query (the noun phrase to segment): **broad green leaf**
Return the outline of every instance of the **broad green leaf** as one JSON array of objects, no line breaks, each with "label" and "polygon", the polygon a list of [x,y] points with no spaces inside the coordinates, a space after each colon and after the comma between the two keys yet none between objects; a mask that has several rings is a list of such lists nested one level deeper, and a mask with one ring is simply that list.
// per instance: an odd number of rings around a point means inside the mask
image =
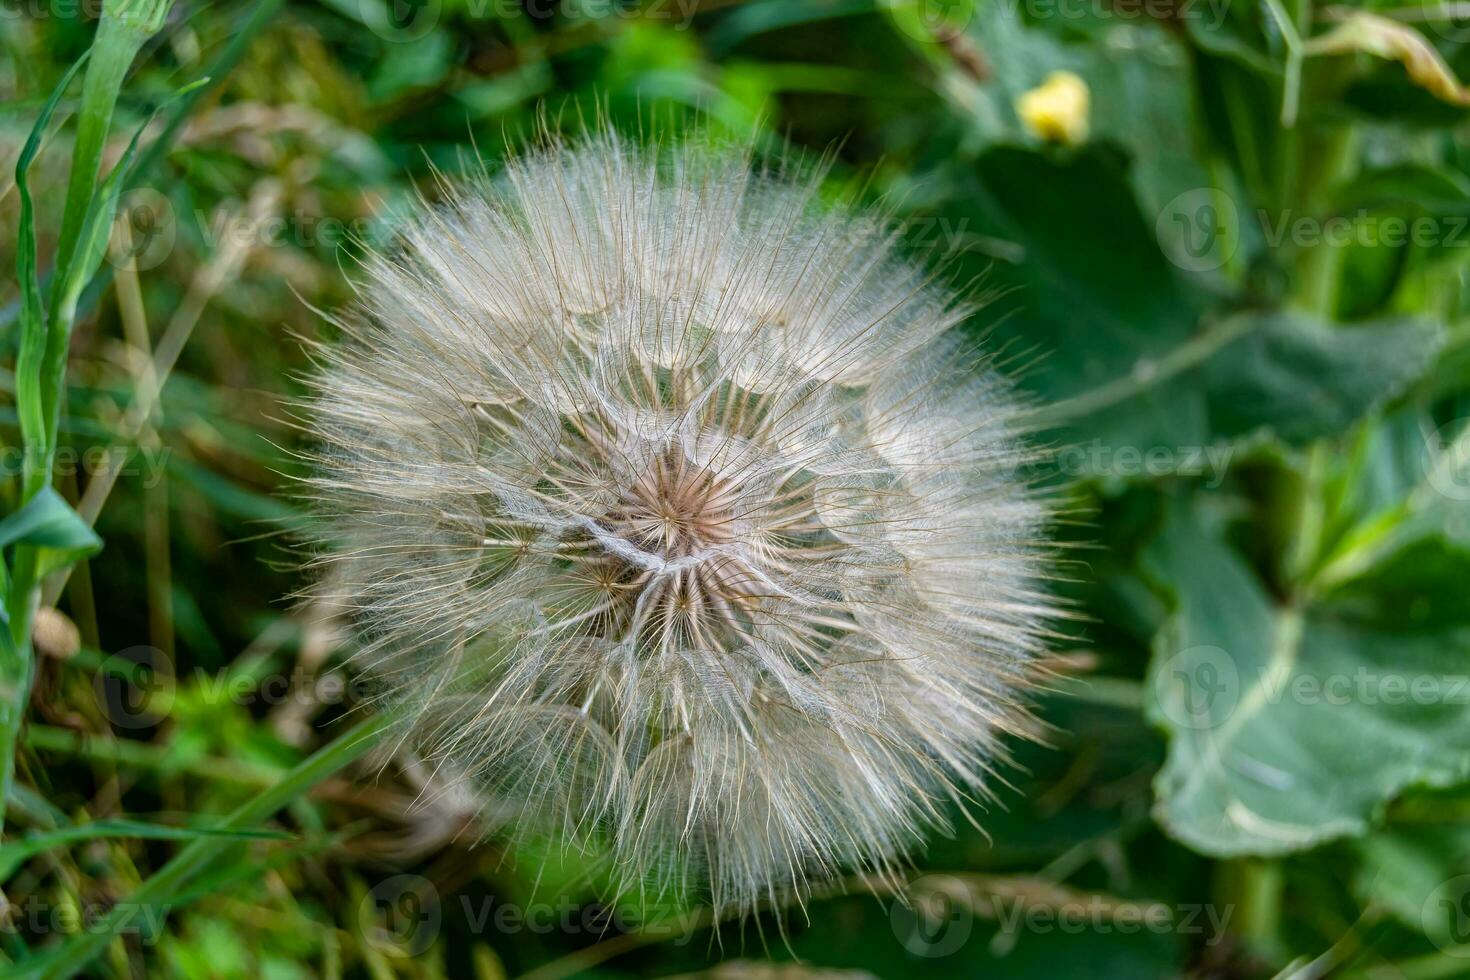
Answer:
[{"label": "broad green leaf", "polygon": [[[1448,896],[1453,900],[1447,907],[1438,901],[1446,884],[1470,871],[1470,829],[1465,822],[1465,801],[1438,800],[1435,793],[1415,799],[1416,809],[1431,809],[1445,803],[1445,816],[1435,819],[1427,812],[1423,818],[1395,823],[1367,836],[1353,847],[1361,862],[1354,870],[1354,888],[1364,901],[1386,909],[1409,929],[1435,935],[1457,909],[1453,899],[1462,898],[1470,887],[1470,879],[1462,880],[1458,895]],[[1463,933],[1455,944],[1463,952],[1470,952]]]},{"label": "broad green leaf", "polygon": [[[1288,443],[1299,444],[1344,430],[1383,401],[1398,394],[1430,368],[1442,344],[1442,331],[1430,322],[1396,319],[1337,328],[1305,315],[1284,312],[1253,317],[1239,339],[1218,351],[1200,373],[1212,435],[1232,437],[1265,428]],[[1186,388],[1177,393],[1186,398]]]},{"label": "broad green leaf", "polygon": [[1398,471],[1395,483],[1401,486],[1414,479],[1400,498],[1385,500],[1381,494],[1373,499],[1379,506],[1367,510],[1351,528],[1343,534],[1325,558],[1316,577],[1316,586],[1323,591],[1335,590],[1359,578],[1380,571],[1383,564],[1411,547],[1437,541],[1457,555],[1446,556],[1452,563],[1463,565],[1470,552],[1470,421],[1456,420],[1437,429],[1425,415],[1406,416],[1406,421],[1419,427],[1394,433],[1398,437],[1379,451],[1396,457],[1379,468]]},{"label": "broad green leaf", "polygon": [[1387,204],[1412,204],[1431,214],[1452,215],[1470,210],[1470,179],[1446,169],[1411,163],[1403,163],[1366,170],[1333,194],[1336,207],[1344,212],[1352,208],[1371,207]]},{"label": "broad green leaf", "polygon": [[20,544],[55,550],[74,559],[97,552],[102,546],[102,541],[60,495],[52,487],[45,487],[18,510],[0,520],[0,548]]},{"label": "broad green leaf", "polygon": [[1293,608],[1274,599],[1249,565],[1183,503],[1172,505],[1161,533],[1145,557],[1148,570],[1174,599],[1174,614],[1155,640],[1148,685],[1148,714],[1171,735],[1167,759],[1155,782],[1157,819],[1172,836],[1210,856],[1278,855],[1308,848],[1330,839],[1365,834],[1379,808],[1409,786],[1455,784],[1470,776],[1470,629],[1415,633],[1375,629],[1344,619],[1327,609]]},{"label": "broad green leaf", "polygon": [[1190,87],[1179,82],[1191,72],[1187,51],[1159,24],[1105,17],[1096,22],[1096,43],[1067,43],[1050,30],[1023,22],[1018,3],[981,3],[967,30],[989,63],[990,75],[981,85],[955,79],[946,89],[955,99],[956,111],[967,117],[976,134],[987,144],[1032,142],[1016,113],[1017,101],[1055,71],[1064,70],[1080,76],[1090,90],[1090,130],[1093,141],[1114,143],[1126,151],[1131,163],[1127,177],[1146,214],[1159,214],[1176,196],[1212,185],[1210,176],[1195,153],[1197,122]]},{"label": "broad green leaf", "polygon": [[1470,625],[1470,602],[1466,602],[1466,583],[1470,581],[1470,549],[1456,544],[1445,536],[1432,534],[1401,546],[1387,548],[1383,555],[1371,554],[1369,562],[1351,580],[1332,589],[1328,594],[1333,606],[1350,615],[1386,629],[1420,630]]},{"label": "broad green leaf", "polygon": [[[990,282],[999,287],[1018,287],[1001,302],[1016,313],[1000,327],[1000,336],[1044,355],[1022,379],[1047,403],[1057,402],[1123,379],[1148,375],[1159,360],[1190,340],[1207,301],[1189,288],[1157,248],[1152,230],[1143,223],[1128,187],[1125,161],[1100,147],[1063,158],[1014,147],[993,147],[977,160],[972,175],[957,190],[956,218],[969,233],[1013,244],[1013,265],[996,265],[991,256],[976,255],[976,271],[992,270]],[[1120,441],[1174,444],[1195,440],[1205,425],[1200,405],[1165,405],[1142,386],[1129,407],[1135,418],[1098,417],[1099,426]],[[1134,431],[1126,431],[1134,421],[1143,423]]]},{"label": "broad green leaf", "polygon": [[1188,286],[1160,250],[1156,233],[1145,225],[1128,192],[1122,166],[1114,156],[1096,149],[1064,159],[1011,147],[996,147],[980,156],[960,207],[967,231],[1017,244],[1017,264],[995,268],[992,283],[1020,287],[1002,302],[1015,312],[997,331],[1005,341],[1046,352],[1021,380],[1041,397],[1041,423],[1066,423],[1061,439],[1074,444],[1097,440],[1108,450],[1198,449],[1265,431],[1295,445],[1344,430],[1376,406],[1400,393],[1429,370],[1442,343],[1442,331],[1432,324],[1402,317],[1337,328],[1297,313],[1207,315],[1210,300]]}]

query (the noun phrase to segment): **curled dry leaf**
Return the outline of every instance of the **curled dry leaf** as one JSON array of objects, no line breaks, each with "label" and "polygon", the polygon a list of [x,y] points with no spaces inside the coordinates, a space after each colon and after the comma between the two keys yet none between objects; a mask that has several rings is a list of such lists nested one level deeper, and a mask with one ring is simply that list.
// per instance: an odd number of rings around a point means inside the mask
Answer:
[{"label": "curled dry leaf", "polygon": [[1412,81],[1446,102],[1461,106],[1470,105],[1470,92],[1454,74],[1434,47],[1419,31],[1410,26],[1376,14],[1358,11],[1345,14],[1341,23],[1325,34],[1307,41],[1304,47],[1307,55],[1324,55],[1359,52],[1402,63]]}]

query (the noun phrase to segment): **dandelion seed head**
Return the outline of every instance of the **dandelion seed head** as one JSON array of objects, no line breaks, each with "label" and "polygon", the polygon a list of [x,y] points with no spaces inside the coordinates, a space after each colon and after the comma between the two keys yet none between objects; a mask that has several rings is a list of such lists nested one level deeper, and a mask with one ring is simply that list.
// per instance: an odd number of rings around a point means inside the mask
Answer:
[{"label": "dandelion seed head", "polygon": [[1015,474],[1025,459],[1011,387],[955,328],[972,312],[899,251],[886,224],[822,200],[820,175],[753,169],[746,154],[699,145],[645,151],[608,134],[575,146],[552,146],[460,187],[409,225],[398,248],[368,259],[358,308],[340,319],[343,341],[324,349],[307,411],[319,458],[311,485],[320,515],[321,591],[345,607],[358,638],[357,662],[407,714],[404,740],[457,785],[472,787],[486,825],[598,842],[628,890],[701,894],[720,909],[747,911],[847,868],[888,873],[956,800],[988,792],[1006,733],[1016,731],[1050,605],[1042,587],[1044,507]]}]

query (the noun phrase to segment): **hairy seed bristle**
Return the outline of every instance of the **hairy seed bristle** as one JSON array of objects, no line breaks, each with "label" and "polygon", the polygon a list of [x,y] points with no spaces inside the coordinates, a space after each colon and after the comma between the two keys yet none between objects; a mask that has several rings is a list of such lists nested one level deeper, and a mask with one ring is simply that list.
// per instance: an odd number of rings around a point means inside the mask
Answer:
[{"label": "hairy seed bristle", "polygon": [[1051,604],[1042,586],[1044,508],[1016,473],[1029,458],[1015,431],[1016,404],[1006,380],[955,329],[972,311],[898,251],[886,224],[819,198],[820,175],[754,171],[746,154],[700,146],[640,151],[607,134],[575,147],[553,146],[461,187],[409,225],[398,248],[368,260],[360,307],[340,320],[345,339],[325,352],[308,409],[319,451],[312,490],[319,503],[321,592],[346,608],[359,638],[358,662],[409,715],[403,738],[451,780],[473,788],[488,826],[562,834],[610,853],[625,889],[704,893],[718,908],[745,911],[847,867],[887,873],[955,801],[988,791],[1006,733],[1017,730]]}]

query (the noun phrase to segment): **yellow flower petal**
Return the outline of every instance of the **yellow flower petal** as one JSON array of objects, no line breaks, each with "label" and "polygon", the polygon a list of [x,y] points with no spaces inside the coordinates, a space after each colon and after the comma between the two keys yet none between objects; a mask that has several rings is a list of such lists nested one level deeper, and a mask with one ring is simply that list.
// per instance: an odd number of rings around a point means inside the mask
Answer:
[{"label": "yellow flower petal", "polygon": [[1054,71],[1048,75],[1041,85],[1020,95],[1016,102],[1016,111],[1023,125],[1034,136],[1045,141],[1074,146],[1086,141],[1089,128],[1090,92],[1084,79],[1070,71]]}]

